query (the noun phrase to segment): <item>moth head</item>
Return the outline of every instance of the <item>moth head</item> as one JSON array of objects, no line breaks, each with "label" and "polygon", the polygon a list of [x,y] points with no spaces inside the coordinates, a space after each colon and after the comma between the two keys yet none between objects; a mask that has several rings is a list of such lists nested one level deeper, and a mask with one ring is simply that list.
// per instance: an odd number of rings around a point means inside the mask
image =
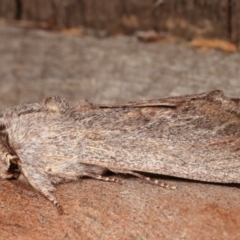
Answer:
[{"label": "moth head", "polygon": [[12,152],[8,142],[8,135],[6,130],[6,126],[4,124],[0,123],[0,179],[3,179],[12,178],[16,176],[17,173],[18,175],[19,170],[17,156],[15,156]]},{"label": "moth head", "polygon": [[13,172],[9,171],[9,170],[11,166],[11,156],[9,152],[7,150],[3,144],[0,144],[0,177],[1,179],[12,178],[13,176]]}]

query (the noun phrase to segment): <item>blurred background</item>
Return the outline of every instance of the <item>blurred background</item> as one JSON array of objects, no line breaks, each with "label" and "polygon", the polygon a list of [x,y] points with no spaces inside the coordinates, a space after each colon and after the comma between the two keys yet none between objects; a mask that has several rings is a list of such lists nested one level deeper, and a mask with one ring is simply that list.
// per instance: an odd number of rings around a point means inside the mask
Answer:
[{"label": "blurred background", "polygon": [[196,93],[217,89],[223,89],[228,96],[238,97],[240,92],[239,84],[240,76],[240,58],[238,50],[240,38],[240,24],[238,10],[240,6],[240,2],[236,0],[218,0],[212,1],[202,0],[71,0],[0,0],[0,110],[6,107],[27,102],[38,101],[46,96],[59,95],[71,101],[75,101],[85,98],[95,102],[103,103],[154,98]]},{"label": "blurred background", "polygon": [[[38,102],[44,97],[58,95],[72,102],[76,102],[85,98],[97,103],[109,103],[159,98],[178,95],[199,93],[216,89],[222,89],[228,97],[240,97],[240,56],[239,52],[240,40],[240,1],[235,0],[17,0],[0,0],[0,111],[8,107],[25,103]],[[240,223],[239,189],[225,185],[203,184],[198,182],[170,180],[169,184],[177,185],[177,189],[173,191],[160,188],[133,178],[124,180],[122,185],[109,183],[88,179],[74,183],[64,184],[58,187],[56,194],[69,215],[59,217],[50,203],[38,194],[6,181],[0,181],[0,239],[159,239],[240,239],[239,227]]]}]

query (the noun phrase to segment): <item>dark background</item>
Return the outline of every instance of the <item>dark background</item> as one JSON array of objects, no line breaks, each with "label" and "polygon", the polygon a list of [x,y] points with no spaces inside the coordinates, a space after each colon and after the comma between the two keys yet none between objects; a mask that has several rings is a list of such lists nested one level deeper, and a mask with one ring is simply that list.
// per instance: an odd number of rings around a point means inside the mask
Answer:
[{"label": "dark background", "polygon": [[153,29],[160,32],[170,32],[176,35],[189,39],[195,36],[214,37],[225,39],[235,42],[239,42],[240,38],[240,16],[239,18],[240,2],[236,0],[174,0],[82,0],[0,0],[0,17],[10,20],[23,20],[32,21],[40,23],[46,23],[49,28],[69,28],[82,26],[94,29],[95,32],[104,31],[106,35],[120,33],[130,34],[137,30],[144,30]]}]

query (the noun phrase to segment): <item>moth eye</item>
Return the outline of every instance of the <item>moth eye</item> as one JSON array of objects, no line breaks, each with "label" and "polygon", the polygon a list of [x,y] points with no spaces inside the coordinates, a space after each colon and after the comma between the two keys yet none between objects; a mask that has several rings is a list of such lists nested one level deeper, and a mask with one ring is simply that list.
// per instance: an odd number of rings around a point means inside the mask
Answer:
[{"label": "moth eye", "polygon": [[16,173],[20,171],[19,168],[18,164],[14,163],[11,162],[9,167],[7,171],[11,173]]},{"label": "moth eye", "polygon": [[6,129],[6,126],[4,124],[0,124],[0,131],[2,131]]}]

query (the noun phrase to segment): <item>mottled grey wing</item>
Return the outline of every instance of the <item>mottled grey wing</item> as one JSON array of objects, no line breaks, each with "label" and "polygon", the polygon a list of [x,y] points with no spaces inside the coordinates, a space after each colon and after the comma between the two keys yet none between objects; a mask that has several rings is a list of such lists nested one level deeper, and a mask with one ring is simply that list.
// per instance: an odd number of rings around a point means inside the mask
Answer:
[{"label": "mottled grey wing", "polygon": [[[91,127],[82,123],[81,128],[88,128],[88,133],[82,136],[81,147],[78,152],[79,160],[83,163],[93,164],[113,169],[139,171],[161,174],[192,179],[215,182],[231,182],[240,183],[240,157],[239,138],[240,134],[239,103],[239,99],[228,99],[219,91],[215,91],[210,93],[184,97],[182,98],[172,98],[164,100],[151,101],[151,106],[147,103],[133,103],[134,107],[130,105],[122,105],[118,108],[109,106],[103,109],[95,110],[86,116],[91,122]],[[168,100],[172,105],[167,107]]]}]

